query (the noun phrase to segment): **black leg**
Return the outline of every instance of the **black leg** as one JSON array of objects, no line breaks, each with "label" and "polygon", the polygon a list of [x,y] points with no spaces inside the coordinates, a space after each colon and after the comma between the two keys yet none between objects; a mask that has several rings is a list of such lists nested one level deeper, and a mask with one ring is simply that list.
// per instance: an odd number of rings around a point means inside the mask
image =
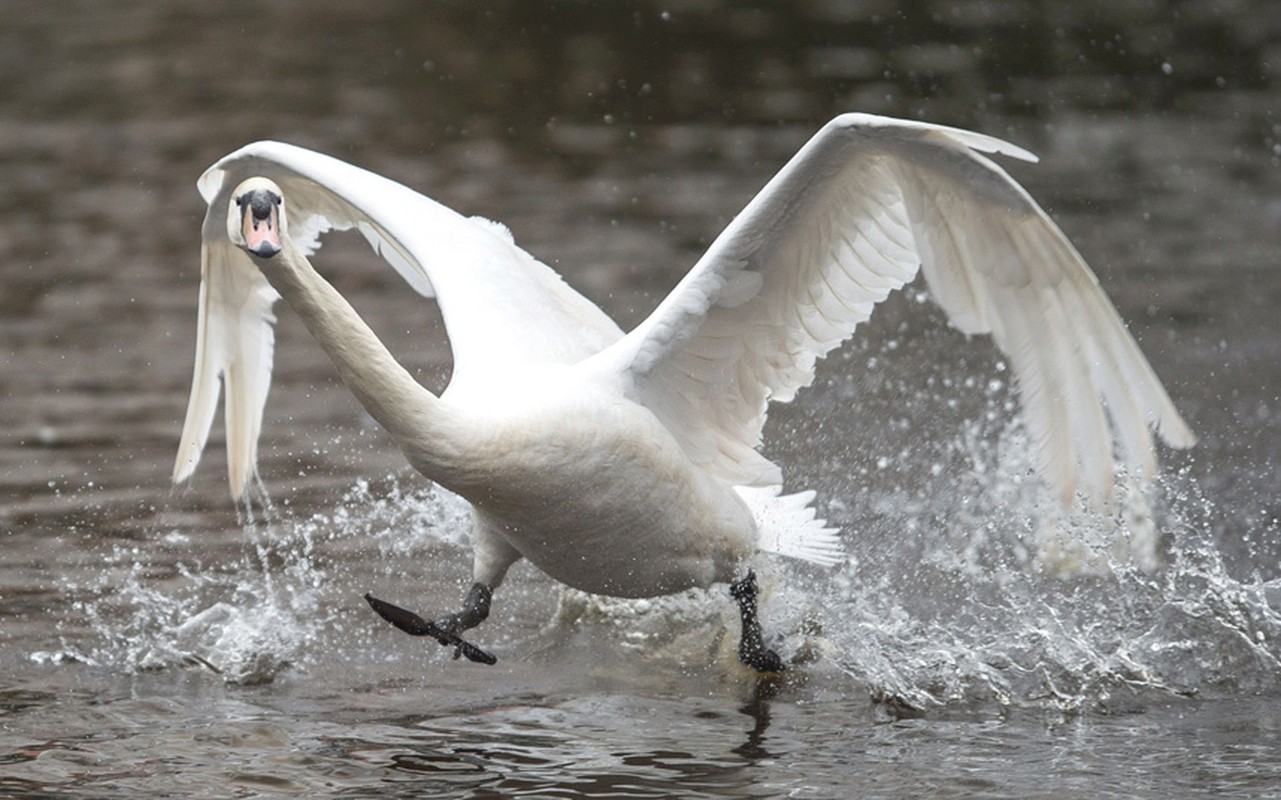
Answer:
[{"label": "black leg", "polygon": [[754,572],[749,570],[748,575],[741,580],[730,585],[730,591],[740,608],[742,623],[742,630],[738,653],[740,661],[759,672],[768,673],[785,671],[786,667],[781,659],[775,651],[766,647],[763,640],[757,612],[757,586]]},{"label": "black leg", "polygon": [[460,613],[446,615],[432,622],[424,619],[415,613],[365,594],[365,598],[372,608],[387,621],[402,631],[415,636],[427,636],[435,639],[442,645],[455,647],[454,659],[463,656],[472,661],[493,665],[497,660],[495,656],[461,639],[461,632],[476,626],[488,617],[493,591],[482,583],[474,583],[464,602],[464,607]]}]

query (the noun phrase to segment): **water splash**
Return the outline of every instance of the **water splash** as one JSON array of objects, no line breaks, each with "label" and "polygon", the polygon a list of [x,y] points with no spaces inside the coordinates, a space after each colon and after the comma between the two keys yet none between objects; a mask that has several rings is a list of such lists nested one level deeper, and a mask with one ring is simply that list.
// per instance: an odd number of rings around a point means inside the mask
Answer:
[{"label": "water splash", "polygon": [[[785,655],[796,659],[814,691],[859,692],[900,709],[1049,708],[1070,713],[1125,710],[1170,697],[1281,691],[1281,581],[1234,573],[1211,534],[1226,516],[1186,473],[1168,476],[1151,495],[1122,479],[1115,514],[1065,515],[1030,476],[1025,437],[1016,423],[991,427],[998,415],[981,415],[945,447],[956,469],[934,469],[926,457],[917,476],[865,488],[867,475],[849,475],[847,493],[829,489],[828,517],[844,528],[851,562],[834,571],[765,556],[762,563],[763,617]],[[74,660],[132,672],[194,665],[215,670],[229,683],[262,683],[351,643],[337,608],[359,596],[353,580],[391,580],[427,561],[449,576],[465,557],[469,514],[465,502],[434,487],[408,490],[393,478],[375,485],[361,480],[333,509],[306,519],[260,522],[246,528],[233,557],[217,565],[181,559],[158,571],[165,556],[146,546],[117,544],[101,557],[105,568],[92,580],[62,585],[79,620],[67,626],[59,652],[33,654],[37,661]],[[627,663],[666,664],[678,671],[727,669],[733,663],[738,619],[723,587],[648,601],[615,601],[564,591],[557,612],[524,620],[512,653],[547,639],[573,657],[598,656],[601,642]],[[502,590],[508,619],[536,594],[554,591],[542,577],[518,571]],[[185,534],[174,530],[163,545],[185,552]],[[992,391],[999,412],[1004,410],[1003,392]]]},{"label": "water splash", "polygon": [[410,495],[392,478],[387,487],[375,493],[368,481],[359,481],[332,511],[301,520],[279,519],[268,509],[265,520],[242,517],[242,542],[233,556],[216,565],[188,558],[165,564],[166,547],[189,551],[189,536],[172,530],[155,546],[113,544],[107,553],[94,555],[102,564],[90,581],[61,580],[60,593],[72,598],[72,622],[64,623],[59,651],[32,653],[32,660],[43,663],[76,662],[130,672],[151,671],[193,666],[210,669],[228,683],[247,685],[269,682],[333,640],[338,615],[335,595],[346,590],[334,580],[344,574],[343,556],[351,546],[366,550],[372,542],[387,563],[426,545],[453,546],[465,535],[465,507],[458,499],[433,489]]},{"label": "water splash", "polygon": [[[64,579],[61,592],[75,598],[70,608],[77,621],[62,633],[59,652],[32,654],[35,661],[73,661],[125,671],[150,671],[195,665],[213,670],[229,683],[250,684],[269,682],[294,662],[298,654],[319,635],[327,621],[320,602],[325,573],[312,563],[314,543],[304,530],[274,539],[256,524],[245,528],[247,546],[231,562],[215,566],[181,560],[172,565],[174,575],[158,581],[154,573],[168,571],[151,560],[158,555],[140,546],[115,544],[102,558],[104,568],[87,584]],[[166,537],[169,544],[185,545],[186,535],[175,532]]]},{"label": "water splash", "polygon": [[909,523],[900,517],[892,539],[870,537],[850,543],[861,567],[834,576],[825,597],[823,617],[831,665],[866,685],[871,696],[920,709],[983,704],[1048,707],[1068,712],[1124,710],[1161,697],[1281,690],[1281,581],[1233,575],[1212,537],[1213,521],[1223,515],[1186,475],[1171,476],[1149,492],[1120,475],[1117,508],[1113,514],[1068,514],[1028,476],[1027,448],[1022,429],[1013,424],[996,436],[969,435],[973,460],[983,465],[925,494],[929,501],[911,509]]}]

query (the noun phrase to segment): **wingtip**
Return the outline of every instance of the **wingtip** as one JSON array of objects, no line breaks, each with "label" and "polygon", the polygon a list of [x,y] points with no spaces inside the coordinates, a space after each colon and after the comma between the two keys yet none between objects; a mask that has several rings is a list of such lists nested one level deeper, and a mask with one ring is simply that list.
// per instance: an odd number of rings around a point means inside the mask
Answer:
[{"label": "wingtip", "polygon": [[193,475],[197,462],[185,459],[180,456],[175,463],[171,475],[171,483],[177,485],[187,481]]},{"label": "wingtip", "polygon": [[248,461],[244,460],[243,454],[233,450],[229,450],[228,457],[228,480],[230,494],[233,500],[238,504],[246,500],[250,484],[257,478],[256,461],[256,454],[250,456]]},{"label": "wingtip", "polygon": [[1197,444],[1198,438],[1181,416],[1176,413],[1172,417],[1162,420],[1157,426],[1157,432],[1161,440],[1168,446],[1175,449],[1189,449]]}]

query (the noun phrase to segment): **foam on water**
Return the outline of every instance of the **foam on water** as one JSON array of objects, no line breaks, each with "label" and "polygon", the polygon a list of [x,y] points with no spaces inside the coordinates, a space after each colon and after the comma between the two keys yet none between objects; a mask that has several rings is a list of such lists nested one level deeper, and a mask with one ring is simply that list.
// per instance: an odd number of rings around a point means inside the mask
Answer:
[{"label": "foam on water", "polygon": [[[1176,474],[1148,492],[1120,476],[1117,507],[1112,514],[1067,513],[1028,476],[1027,449],[1021,429],[1012,425],[996,437],[967,436],[976,448],[971,458],[985,465],[930,491],[893,539],[849,537],[858,567],[833,575],[825,591],[821,620],[831,664],[867,685],[870,695],[921,709],[960,705],[1046,706],[1066,711],[1119,710],[1162,697],[1276,690],[1280,685],[1281,581],[1232,574],[1210,533],[1219,511],[1188,477]],[[805,585],[812,582],[788,582],[788,594]],[[813,603],[794,596],[790,601],[809,608]]]},{"label": "foam on water", "polygon": [[[835,570],[762,556],[763,620],[812,685],[858,693],[902,709],[1046,707],[1069,712],[1123,710],[1164,698],[1281,689],[1281,581],[1232,574],[1210,533],[1222,514],[1187,475],[1173,474],[1150,492],[1120,480],[1117,509],[1111,514],[1067,514],[1029,477],[1025,441],[1017,424],[989,431],[985,415],[953,442],[973,468],[959,471],[926,470],[926,486],[912,489],[913,503],[901,503],[905,490],[891,483],[856,494],[851,475],[848,499],[829,491],[828,519],[844,528],[851,560]],[[173,574],[157,577],[149,545],[114,545],[98,578],[62,586],[81,622],[67,626],[60,651],[33,654],[35,661],[74,660],[126,672],[196,666],[214,670],[231,684],[270,682],[287,669],[354,648],[353,635],[336,609],[352,602],[355,562],[374,583],[405,579],[406,565],[434,562],[446,581],[466,582],[468,511],[463,501],[431,486],[409,491],[393,478],[374,487],[362,480],[331,511],[305,519],[284,518],[248,524],[238,556],[219,566],[179,559]],[[721,670],[733,665],[738,617],[722,586],[665,598],[625,602],[562,591],[558,610],[506,643],[505,659],[556,646],[577,659],[606,645],[645,665]],[[507,617],[528,597],[532,571],[516,572],[501,593]],[[173,530],[154,545],[181,543],[186,534]],[[495,637],[493,619],[480,639]]]},{"label": "foam on water", "polygon": [[245,526],[248,545],[232,563],[215,566],[177,562],[175,577],[157,580],[145,546],[114,546],[104,558],[105,568],[86,584],[64,579],[61,591],[74,599],[72,610],[89,630],[86,636],[78,621],[62,632],[62,648],[54,653],[35,653],[36,661],[73,661],[128,671],[146,671],[196,665],[215,671],[230,683],[252,684],[270,681],[294,660],[307,643],[322,635],[328,620],[319,603],[324,574],[311,563],[313,543],[303,528],[287,540],[267,543],[257,524]]},{"label": "foam on water", "polygon": [[[363,479],[330,512],[302,520],[282,519],[269,507],[265,520],[243,519],[244,546],[228,563],[210,564],[180,559],[174,566],[175,577],[157,578],[155,560],[164,556],[145,545],[115,545],[102,557],[104,566],[87,582],[64,579],[60,590],[73,599],[74,623],[65,623],[60,650],[31,654],[36,662],[75,662],[128,671],[147,671],[180,667],[205,667],[232,684],[267,683],[332,640],[339,630],[336,595],[347,588],[335,586],[334,574],[341,574],[344,549],[375,547],[382,561],[389,563],[430,543],[437,547],[458,546],[466,536],[466,509],[457,498],[430,490],[408,497],[394,481],[376,497]],[[184,548],[191,544],[187,535],[174,530],[157,543]]]}]

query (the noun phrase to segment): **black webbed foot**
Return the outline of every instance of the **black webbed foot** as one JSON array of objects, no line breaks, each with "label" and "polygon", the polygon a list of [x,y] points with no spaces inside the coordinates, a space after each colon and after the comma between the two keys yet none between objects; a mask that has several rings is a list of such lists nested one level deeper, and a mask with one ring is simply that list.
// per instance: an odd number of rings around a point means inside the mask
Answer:
[{"label": "black webbed foot", "polygon": [[470,661],[492,665],[498,660],[495,656],[462,639],[460,634],[465,630],[478,624],[488,615],[491,593],[488,587],[478,583],[473,585],[462,613],[447,615],[435,621],[429,621],[410,611],[378,599],[367,593],[364,597],[373,609],[383,618],[399,629],[413,636],[425,636],[433,638],[441,644],[455,647],[454,658],[465,657]]},{"label": "black webbed foot", "polygon": [[730,585],[730,593],[739,605],[742,622],[742,632],[738,651],[738,655],[741,662],[761,673],[772,673],[786,671],[786,666],[780,656],[772,649],[765,646],[757,612],[757,586],[754,572],[749,570],[748,574],[742,579]]}]

